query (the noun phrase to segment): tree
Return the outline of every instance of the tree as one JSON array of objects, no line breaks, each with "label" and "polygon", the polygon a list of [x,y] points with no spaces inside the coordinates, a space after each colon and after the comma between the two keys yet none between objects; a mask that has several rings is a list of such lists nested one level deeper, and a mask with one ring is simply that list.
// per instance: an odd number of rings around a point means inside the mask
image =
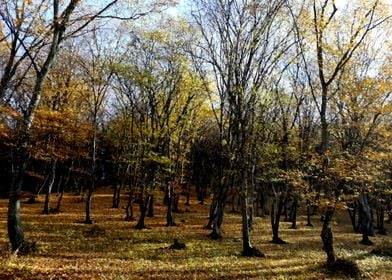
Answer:
[{"label": "tree", "polygon": [[[250,191],[250,182],[252,155],[250,145],[254,127],[254,121],[257,101],[260,97],[260,92],[266,76],[278,62],[280,57],[291,45],[289,33],[291,29],[283,29],[291,25],[278,16],[285,1],[260,2],[256,1],[222,1],[218,2],[201,0],[196,2],[192,14],[192,18],[200,32],[199,53],[197,57],[205,67],[205,71],[213,76],[220,105],[219,110],[224,114],[226,122],[217,117],[218,123],[223,129],[221,143],[226,143],[230,159],[230,165],[226,179],[223,175],[221,179],[230,181],[220,184],[221,191],[225,193],[226,184],[232,184],[240,188],[243,244],[243,254],[247,256],[259,256],[264,255],[252,246],[250,240],[248,218]],[[227,199],[223,195],[223,200]]]},{"label": "tree", "polygon": [[[314,52],[316,65],[318,82],[313,81],[310,72],[311,67],[305,52],[304,44],[302,47],[302,54],[314,101],[316,103],[320,118],[321,127],[319,151],[323,159],[322,171],[326,174],[329,163],[328,155],[329,141],[328,106],[331,95],[339,91],[339,83],[342,72],[357,50],[372,31],[385,22],[389,18],[378,14],[379,9],[382,5],[380,1],[372,1],[368,2],[364,5],[353,7],[353,17],[346,16],[350,10],[348,6],[344,9],[344,13],[340,13],[334,0],[324,0],[311,2],[311,15],[305,15],[304,18],[308,20],[310,25],[305,25],[301,28],[307,28],[311,25],[313,30],[312,34],[314,40],[310,42],[314,48]],[[334,263],[336,258],[333,246],[333,236],[330,223],[335,209],[332,203],[326,209],[323,227],[321,235],[327,256],[327,263],[330,265]],[[333,200],[331,186],[324,185],[327,199]],[[296,25],[300,41],[303,42],[306,32],[301,29]],[[338,23],[341,31],[339,36],[335,31]]]}]

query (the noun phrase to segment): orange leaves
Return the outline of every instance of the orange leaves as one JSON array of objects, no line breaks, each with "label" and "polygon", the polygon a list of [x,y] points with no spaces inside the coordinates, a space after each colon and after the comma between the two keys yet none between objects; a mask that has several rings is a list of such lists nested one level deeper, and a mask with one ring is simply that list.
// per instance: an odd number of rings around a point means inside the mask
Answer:
[{"label": "orange leaves", "polygon": [[20,120],[22,117],[22,115],[14,109],[8,106],[0,105],[0,119],[6,118],[11,117],[9,118]]},{"label": "orange leaves", "polygon": [[12,125],[15,121],[20,120],[22,119],[22,115],[18,112],[12,108],[8,106],[0,105],[0,139],[2,138],[8,141],[13,136],[13,132]]}]

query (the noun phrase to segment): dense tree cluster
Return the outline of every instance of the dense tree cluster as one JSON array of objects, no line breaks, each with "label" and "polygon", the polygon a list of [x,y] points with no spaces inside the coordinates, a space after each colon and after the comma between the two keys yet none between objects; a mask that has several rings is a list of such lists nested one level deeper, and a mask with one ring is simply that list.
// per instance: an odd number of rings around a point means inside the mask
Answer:
[{"label": "dense tree cluster", "polygon": [[[286,243],[279,236],[279,223],[283,218],[296,228],[296,210],[301,205],[307,209],[309,227],[316,212],[322,215],[324,223],[321,236],[330,266],[336,261],[331,223],[336,209],[348,209],[354,231],[362,232],[364,244],[371,244],[370,238],[376,226],[379,234],[385,234],[385,214],[392,218],[391,182],[392,176],[392,122],[391,15],[387,0],[358,1],[342,4],[332,0],[274,1],[237,0],[233,1],[198,0],[191,3],[186,16],[173,18],[172,13],[164,13],[172,1],[100,1],[99,5],[77,0],[63,1],[14,0],[0,2],[0,134],[1,196],[9,197],[8,232],[13,251],[20,249],[24,242],[20,218],[20,201],[26,191],[35,195],[46,193],[43,214],[61,211],[61,197],[64,192],[78,192],[86,203],[85,223],[91,223],[94,215],[93,194],[97,187],[110,185],[113,189],[113,207],[118,209],[122,190],[127,190],[126,220],[134,219],[133,203],[139,204],[137,228],[144,228],[145,215],[153,215],[154,195],[161,190],[165,195],[168,227],[176,225],[173,213],[178,207],[178,197],[196,190],[200,203],[211,202],[209,225],[211,238],[222,238],[221,227],[228,204],[242,215],[243,255],[262,256],[262,252],[250,244],[254,215],[270,215],[274,243]],[[50,203],[53,191],[59,194],[56,206]]]}]

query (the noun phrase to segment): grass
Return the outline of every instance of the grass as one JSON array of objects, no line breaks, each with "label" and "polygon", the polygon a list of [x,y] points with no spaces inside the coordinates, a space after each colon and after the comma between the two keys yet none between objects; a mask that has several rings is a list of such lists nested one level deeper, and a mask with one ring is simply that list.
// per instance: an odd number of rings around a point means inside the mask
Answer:
[{"label": "grass", "polygon": [[[207,221],[209,204],[201,205],[195,200],[191,200],[190,211],[174,215],[179,227],[166,227],[166,210],[157,199],[154,218],[146,218],[146,224],[150,229],[140,230],[133,229],[137,221],[125,222],[125,209],[111,209],[111,194],[109,189],[103,189],[94,195],[92,214],[94,225],[86,225],[80,222],[84,220],[84,204],[79,202],[79,197],[72,195],[65,195],[63,199],[63,212],[53,215],[42,215],[43,197],[39,197],[40,204],[22,204],[22,218],[26,239],[37,244],[37,251],[25,256],[16,256],[8,254],[8,242],[6,228],[7,200],[0,200],[0,253],[3,257],[0,262],[0,279],[170,279],[341,279],[342,276],[329,274],[325,268],[324,263],[326,258],[321,246],[320,232],[321,222],[314,218],[314,228],[305,227],[306,218],[300,211],[297,230],[290,229],[290,223],[281,222],[281,238],[290,244],[278,245],[270,243],[272,236],[268,217],[255,219],[255,226],[251,236],[254,245],[266,254],[266,258],[249,258],[241,257],[241,218],[239,214],[225,214],[223,227],[224,239],[216,241],[206,238],[209,231],[203,228]],[[361,236],[352,232],[346,213],[342,212],[336,218],[334,226],[335,246],[338,256],[355,261],[359,265],[363,277],[370,279],[392,279],[392,257],[369,253],[377,246],[392,243],[391,237],[378,235],[372,238],[376,245],[369,247],[359,244]],[[169,249],[175,239],[185,244],[186,248],[182,250]],[[391,225],[387,224],[387,231],[392,230]],[[123,197],[122,206],[127,198]],[[182,199],[180,207],[184,208]]]}]

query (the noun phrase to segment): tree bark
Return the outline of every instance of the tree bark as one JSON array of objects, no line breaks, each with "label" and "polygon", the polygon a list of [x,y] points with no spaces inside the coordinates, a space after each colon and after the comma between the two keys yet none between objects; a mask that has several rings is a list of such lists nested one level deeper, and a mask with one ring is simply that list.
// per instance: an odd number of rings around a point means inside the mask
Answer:
[{"label": "tree bark", "polygon": [[214,218],[214,214],[217,208],[217,201],[216,197],[217,195],[215,192],[210,206],[209,214],[208,223],[205,227],[207,229],[212,229],[213,227]]},{"label": "tree bark", "polygon": [[56,170],[56,164],[57,160],[52,160],[52,161],[51,180],[48,182],[47,191],[45,196],[45,200],[44,205],[43,214],[49,214],[50,212],[50,197],[55,180]]},{"label": "tree bark", "polygon": [[363,190],[359,198],[359,212],[360,228],[362,232],[362,239],[359,243],[366,245],[373,245],[373,243],[369,238],[369,236],[373,233],[372,224],[371,211],[366,194]]},{"label": "tree bark", "polygon": [[113,193],[112,204],[112,208],[114,208],[118,209],[119,207],[120,199],[121,185],[118,183],[117,182],[113,188]]},{"label": "tree bark", "polygon": [[327,255],[327,265],[329,266],[333,264],[336,260],[333,243],[333,235],[331,227],[331,223],[333,216],[335,210],[334,207],[329,206],[326,211],[322,229],[321,233],[321,237],[323,242],[323,248]]},{"label": "tree bark", "polygon": [[24,234],[21,226],[20,211],[20,198],[21,186],[11,190],[10,192],[8,208],[8,218],[7,222],[9,241],[10,239],[11,247],[12,251],[15,252],[23,246],[24,240]]},{"label": "tree bark", "polygon": [[272,202],[270,217],[271,215],[271,222],[272,228],[273,238],[271,242],[277,244],[287,244],[287,242],[283,241],[279,236],[279,230],[280,218],[282,213],[283,207],[284,195],[282,194],[276,194],[273,203]]},{"label": "tree bark", "polygon": [[220,186],[219,194],[216,199],[216,205],[215,210],[213,214],[213,222],[212,231],[208,236],[213,239],[219,239],[223,238],[221,230],[221,226],[223,222],[224,212],[227,196],[227,187],[223,185]]},{"label": "tree bark", "polygon": [[85,207],[85,214],[86,212],[85,223],[87,224],[91,224],[93,223],[91,217],[91,212],[92,200],[93,190],[91,188],[87,188],[86,193],[87,191],[87,195]]},{"label": "tree bark", "polygon": [[356,220],[357,207],[357,203],[355,202],[351,202],[347,204],[348,208],[347,210],[352,224],[353,230],[356,233],[360,232],[359,231],[358,226]]},{"label": "tree bark", "polygon": [[147,208],[147,217],[154,217],[154,197],[151,193],[150,198]]},{"label": "tree bark", "polygon": [[297,228],[296,224],[297,220],[297,215],[298,201],[298,197],[296,194],[295,197],[293,199],[292,207],[290,217],[292,223],[291,228],[291,229],[295,229]]},{"label": "tree bark", "polygon": [[146,209],[150,199],[152,198],[148,195],[146,199],[146,201],[141,200],[139,204],[140,206],[140,216],[138,222],[135,227],[137,229],[145,229],[146,227],[145,225]]},{"label": "tree bark", "polygon": [[382,202],[378,202],[377,213],[378,227],[378,231],[377,233],[382,235],[386,235],[386,231],[384,221],[384,211],[385,213],[384,204],[383,206]]},{"label": "tree bark", "polygon": [[173,188],[170,182],[167,187],[168,202],[167,209],[167,221],[166,226],[176,226],[176,223],[174,222],[173,215],[173,210],[172,212],[173,204]]}]

